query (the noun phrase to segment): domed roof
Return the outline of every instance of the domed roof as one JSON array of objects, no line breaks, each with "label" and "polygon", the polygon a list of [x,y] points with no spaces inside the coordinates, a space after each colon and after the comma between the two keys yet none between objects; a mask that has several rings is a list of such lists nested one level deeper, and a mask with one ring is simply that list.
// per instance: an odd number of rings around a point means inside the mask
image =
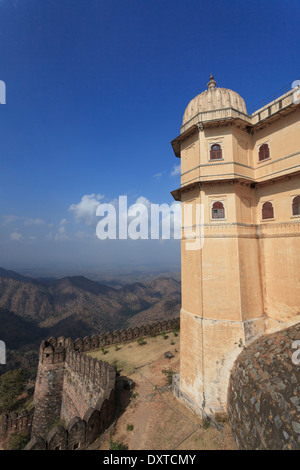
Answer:
[{"label": "domed roof", "polygon": [[227,108],[232,108],[247,115],[247,111],[245,103],[242,97],[236,92],[229,89],[216,87],[216,83],[213,76],[211,74],[209,83],[207,84],[208,90],[204,91],[191,100],[186,109],[183,117],[183,121],[182,125],[184,125],[199,113],[209,111],[220,110]]}]

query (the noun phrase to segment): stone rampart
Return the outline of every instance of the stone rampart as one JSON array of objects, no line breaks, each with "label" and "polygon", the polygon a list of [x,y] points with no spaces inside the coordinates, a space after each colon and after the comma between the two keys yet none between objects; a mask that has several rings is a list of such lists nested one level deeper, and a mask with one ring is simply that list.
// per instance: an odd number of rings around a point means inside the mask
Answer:
[{"label": "stone rampart", "polygon": [[17,412],[7,413],[3,413],[1,417],[0,434],[0,441],[4,447],[10,435],[14,433],[22,433],[26,434],[31,435],[32,424],[34,412],[34,408],[31,408],[29,411],[25,409],[18,413]]},{"label": "stone rampart", "polygon": [[228,393],[228,414],[233,434],[239,449],[266,449],[270,450],[291,449],[300,449],[300,323],[281,331],[261,337],[240,353],[231,372]]},{"label": "stone rampart", "polygon": [[42,343],[40,348],[39,363],[35,389],[34,400],[35,409],[32,422],[31,441],[26,445],[26,450],[46,450],[81,449],[87,448],[105,429],[112,420],[115,410],[115,387],[116,373],[114,368],[109,364],[86,355],[85,353],[108,345],[133,341],[141,337],[145,337],[179,328],[179,318],[178,318],[142,326],[118,330],[104,334],[94,335],[73,341],[69,338],[50,338]]}]

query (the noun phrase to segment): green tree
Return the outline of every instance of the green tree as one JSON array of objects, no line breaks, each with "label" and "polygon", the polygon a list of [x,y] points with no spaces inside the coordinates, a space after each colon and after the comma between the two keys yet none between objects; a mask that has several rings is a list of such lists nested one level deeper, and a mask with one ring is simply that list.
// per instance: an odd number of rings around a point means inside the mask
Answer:
[{"label": "green tree", "polygon": [[25,389],[26,384],[27,372],[23,369],[18,369],[9,371],[4,374],[0,376],[0,413],[13,411],[17,407],[18,403],[18,398]]}]

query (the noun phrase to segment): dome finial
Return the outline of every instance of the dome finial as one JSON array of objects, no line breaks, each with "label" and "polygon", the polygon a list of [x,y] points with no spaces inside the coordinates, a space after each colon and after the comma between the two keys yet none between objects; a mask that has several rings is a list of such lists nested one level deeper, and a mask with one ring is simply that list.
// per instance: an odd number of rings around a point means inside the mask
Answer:
[{"label": "dome finial", "polygon": [[213,75],[211,72],[210,79],[210,80],[208,84],[207,85],[208,89],[214,89],[216,87],[216,83],[214,79]]}]

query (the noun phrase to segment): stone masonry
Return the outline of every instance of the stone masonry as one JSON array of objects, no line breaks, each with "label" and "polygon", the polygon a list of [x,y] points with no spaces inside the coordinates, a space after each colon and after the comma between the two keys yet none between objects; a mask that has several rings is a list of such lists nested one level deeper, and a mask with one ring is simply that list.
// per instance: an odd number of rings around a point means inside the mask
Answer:
[{"label": "stone masonry", "polygon": [[232,431],[239,449],[259,449],[278,450],[282,449],[291,450],[300,449],[300,366],[298,358],[300,357],[300,348],[295,342],[300,340],[300,323],[279,332],[263,336],[241,352],[237,359],[231,372],[228,394],[228,412]]},{"label": "stone masonry", "polygon": [[112,420],[115,412],[115,385],[116,373],[114,368],[109,364],[86,355],[88,351],[98,349],[103,346],[135,340],[141,336],[150,336],[154,334],[179,328],[179,318],[143,326],[125,329],[75,340],[74,342],[69,338],[52,338],[42,342],[40,349],[39,364],[35,388],[31,440],[26,446],[26,450],[65,450],[85,449],[99,437]]}]

